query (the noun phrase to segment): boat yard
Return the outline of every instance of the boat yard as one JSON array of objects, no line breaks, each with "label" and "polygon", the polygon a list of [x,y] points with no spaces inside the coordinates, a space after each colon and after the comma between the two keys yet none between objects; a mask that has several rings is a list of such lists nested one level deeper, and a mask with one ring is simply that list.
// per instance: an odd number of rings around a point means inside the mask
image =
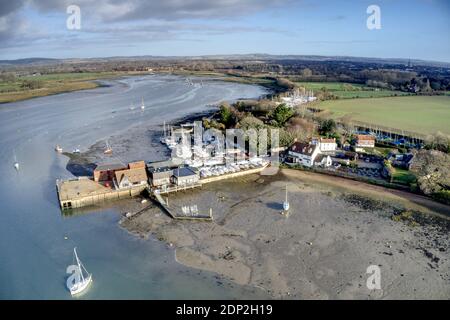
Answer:
[{"label": "boat yard", "polygon": [[[193,131],[193,124],[183,124],[177,128],[172,127],[167,131],[164,123],[164,136],[159,140],[170,149],[177,148],[182,151],[164,161],[146,163],[142,160],[125,164],[121,162],[98,164],[95,168],[92,176],[81,176],[75,179],[63,180],[57,180],[56,184],[59,201],[62,210],[77,208],[99,204],[109,201],[129,198],[146,194],[157,203],[174,219],[213,221],[211,210],[199,213],[197,209],[190,210],[171,207],[163,197],[176,192],[200,188],[207,183],[259,173],[271,164],[268,160],[258,157],[250,157],[242,151],[230,153],[212,151],[214,145],[211,141],[191,147],[186,145],[186,135],[190,135]],[[182,136],[177,139],[177,134]]]}]

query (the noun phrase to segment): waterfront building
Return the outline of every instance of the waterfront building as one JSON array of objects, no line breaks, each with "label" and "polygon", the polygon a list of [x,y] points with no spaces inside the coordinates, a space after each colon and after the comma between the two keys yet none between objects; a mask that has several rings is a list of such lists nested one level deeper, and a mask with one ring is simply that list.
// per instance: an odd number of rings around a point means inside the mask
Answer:
[{"label": "waterfront building", "polygon": [[108,164],[99,164],[94,170],[94,181],[97,182],[106,182],[104,183],[112,182],[115,177],[115,171],[127,169],[128,168],[125,164],[119,163],[112,163]]},{"label": "waterfront building", "polygon": [[183,167],[173,170],[172,183],[178,186],[192,185],[198,182],[200,178],[198,170],[194,168],[190,167]]},{"label": "waterfront building", "polygon": [[151,186],[155,187],[159,187],[166,186],[171,184],[171,178],[173,174],[173,169],[167,166],[165,167],[150,167],[148,168],[149,176],[149,182]]},{"label": "waterfront building", "polygon": [[123,170],[115,171],[115,182],[118,189],[120,189],[147,184],[147,174],[145,166],[145,162],[143,167],[136,167],[131,165],[129,169]]},{"label": "waterfront building", "polygon": [[289,158],[291,159],[291,163],[304,165],[305,166],[310,167],[314,165],[314,161],[316,157],[320,152],[319,146],[314,144],[306,143],[295,142],[291,147],[288,153]]}]

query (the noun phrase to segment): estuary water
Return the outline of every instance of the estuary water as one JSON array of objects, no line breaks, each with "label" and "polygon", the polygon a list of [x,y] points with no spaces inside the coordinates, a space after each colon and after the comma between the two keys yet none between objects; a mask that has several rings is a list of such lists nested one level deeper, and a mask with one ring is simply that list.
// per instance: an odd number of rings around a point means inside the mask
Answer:
[{"label": "estuary water", "polygon": [[[191,269],[178,264],[174,258],[174,251],[161,242],[152,239],[144,240],[130,234],[118,225],[121,212],[113,206],[93,210],[81,215],[66,216],[61,214],[57,198],[55,184],[55,179],[74,177],[66,169],[68,158],[54,151],[55,144],[60,144],[66,152],[78,147],[83,152],[97,141],[119,134],[125,134],[130,127],[143,126],[155,126],[195,112],[204,111],[211,105],[224,100],[231,101],[241,98],[256,98],[267,92],[262,87],[220,81],[213,79],[193,80],[196,85],[189,85],[183,77],[168,75],[150,75],[104,81],[105,86],[91,90],[68,93],[0,105],[0,299],[72,299],[66,287],[66,267],[73,263],[73,248],[77,247],[77,252],[94,279],[90,289],[79,299],[216,299],[263,298],[264,294],[253,288],[243,287],[218,279],[215,274]],[[148,147],[146,151],[133,150],[137,158],[147,160]],[[17,172],[14,167],[15,157],[21,166]],[[143,112],[140,107],[142,97],[146,106]]]}]

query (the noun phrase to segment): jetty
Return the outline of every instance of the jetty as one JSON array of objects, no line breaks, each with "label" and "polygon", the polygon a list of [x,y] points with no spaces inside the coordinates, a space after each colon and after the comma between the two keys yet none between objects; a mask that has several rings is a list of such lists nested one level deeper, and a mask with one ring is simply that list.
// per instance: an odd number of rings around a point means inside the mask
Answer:
[{"label": "jetty", "polygon": [[152,195],[163,209],[168,213],[171,218],[178,220],[207,221],[211,221],[213,220],[212,211],[210,210],[209,214],[191,214],[188,212],[179,212],[175,211],[175,209],[169,207],[168,201],[164,200],[160,193],[155,191]]},{"label": "jetty", "polygon": [[112,189],[99,184],[89,177],[79,177],[75,179],[65,180],[56,180],[56,188],[61,209],[67,209],[78,208],[102,203],[108,201],[123,199],[134,197],[139,195],[146,189],[146,185],[143,185],[120,189]]}]

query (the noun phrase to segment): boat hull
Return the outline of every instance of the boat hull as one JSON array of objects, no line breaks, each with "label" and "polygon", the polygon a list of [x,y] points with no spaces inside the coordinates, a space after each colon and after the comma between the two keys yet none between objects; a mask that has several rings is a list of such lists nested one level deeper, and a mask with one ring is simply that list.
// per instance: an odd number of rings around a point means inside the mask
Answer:
[{"label": "boat hull", "polygon": [[70,292],[72,296],[77,295],[82,293],[88,288],[92,281],[92,275],[89,275],[84,281],[79,283],[80,284],[75,285],[70,288]]}]

